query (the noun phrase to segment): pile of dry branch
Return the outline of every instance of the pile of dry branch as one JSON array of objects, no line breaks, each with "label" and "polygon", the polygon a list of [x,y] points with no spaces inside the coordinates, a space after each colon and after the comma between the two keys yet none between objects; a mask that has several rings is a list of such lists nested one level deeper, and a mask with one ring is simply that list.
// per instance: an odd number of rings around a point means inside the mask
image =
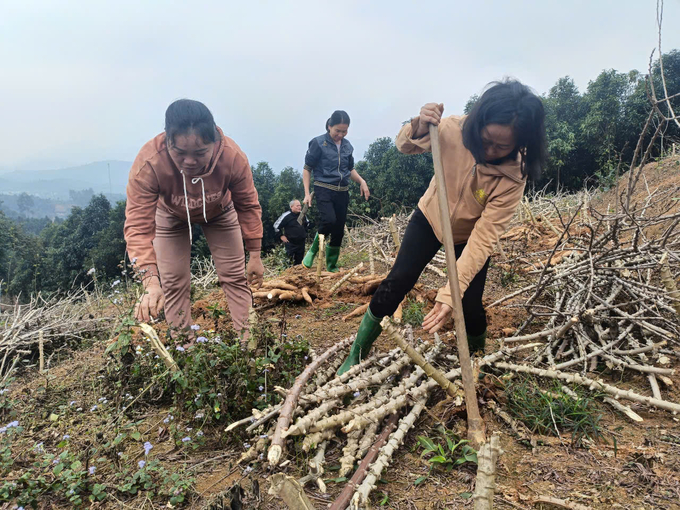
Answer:
[{"label": "pile of dry branch", "polygon": [[[539,204],[521,204],[522,218],[505,237],[510,243],[514,237],[548,239],[552,249],[532,255],[523,254],[523,259],[534,262],[525,274],[536,282],[508,295],[491,306],[513,306],[529,316],[513,337],[502,338],[501,349],[475,361],[476,370],[484,366],[547,377],[585,386],[608,396],[603,399],[635,421],[642,419],[618,399],[673,412],[680,412],[680,404],[664,399],[658,384],[672,385],[671,353],[678,343],[680,294],[676,287],[680,263],[680,212],[677,200],[678,188],[647,190],[639,201],[633,190],[642,173],[636,168],[629,173],[627,190],[617,195],[618,206],[609,204],[603,213],[593,206],[594,194],[583,192],[576,197],[566,197],[568,206],[548,196],[539,198]],[[437,384],[399,348],[386,353],[375,353],[339,378],[334,375],[353,339],[347,338],[313,361],[290,390],[278,389],[287,401],[231,426],[249,425],[253,447],[243,455],[241,462],[268,461],[270,468],[286,466],[285,453],[298,438],[304,451],[315,452],[309,463],[309,473],[294,484],[300,492],[306,483],[314,483],[324,493],[323,474],[327,457],[341,465],[340,477],[355,473],[332,508],[342,508],[351,501],[351,508],[364,508],[374,484],[414,424]],[[454,356],[443,356],[441,342],[415,341],[408,326],[404,335],[429,362],[438,365],[459,395],[453,397],[454,404],[462,405],[462,389],[459,384],[460,369]],[[270,287],[293,293],[313,289],[319,299],[328,299],[333,293],[326,289],[333,279],[356,284],[367,286],[357,270],[343,276],[326,274],[329,284],[320,285],[311,272],[307,278],[269,283]],[[384,251],[395,250],[389,220],[366,227],[368,241],[362,240],[364,229],[356,230],[353,242],[391,259]],[[642,373],[650,381],[651,393],[621,389],[601,379],[623,369]],[[503,411],[492,405],[488,406],[502,419]],[[405,225],[407,218],[403,217],[391,224]],[[505,260],[510,267],[519,260]],[[296,288],[280,288],[283,282]]]},{"label": "pile of dry branch", "polygon": [[[671,349],[678,345],[680,298],[676,285],[680,264],[680,212],[677,201],[678,187],[650,190],[635,194],[636,184],[643,175],[640,168],[631,168],[626,191],[616,193],[618,205],[608,205],[603,213],[582,203],[565,219],[555,206],[559,223],[552,226],[556,231],[552,249],[547,257],[536,257],[534,267],[527,272],[536,276],[537,281],[495,302],[492,307],[527,296],[524,302],[508,305],[525,309],[529,316],[514,336],[502,339],[506,345],[524,341],[540,341],[543,345],[525,359],[525,365],[508,366],[504,364],[498,367],[569,380],[575,379],[562,371],[579,371],[582,376],[606,368],[618,371],[628,370],[644,374],[648,379],[656,406],[680,411],[678,404],[663,403],[659,382],[671,386]],[[624,395],[612,387],[606,391],[617,398]],[[549,372],[541,371],[538,367],[548,368]]]},{"label": "pile of dry branch", "polygon": [[[23,304],[3,305],[0,314],[0,377],[10,372],[22,357],[31,356],[38,350],[40,369],[49,368],[51,357],[43,358],[44,349],[58,340],[81,339],[89,337],[108,328],[111,320],[98,313],[92,313],[92,298],[87,291],[81,289],[66,296],[45,299],[39,294],[32,297],[30,302]],[[53,355],[54,349],[49,349]]]}]

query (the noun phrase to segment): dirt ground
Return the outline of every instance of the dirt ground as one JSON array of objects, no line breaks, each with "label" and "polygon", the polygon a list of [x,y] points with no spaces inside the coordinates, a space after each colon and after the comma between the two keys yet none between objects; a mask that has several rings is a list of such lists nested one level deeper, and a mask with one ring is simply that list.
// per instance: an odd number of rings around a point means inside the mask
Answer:
[{"label": "dirt ground", "polygon": [[[485,405],[489,392],[494,392],[494,374],[480,382],[478,396],[488,435],[498,430],[503,451],[498,465],[496,508],[565,508],[535,501],[548,495],[593,509],[680,509],[680,419],[668,412],[631,405],[645,421],[636,424],[600,401],[598,405],[602,416],[603,438],[574,448],[569,437],[541,437],[536,448],[520,443]],[[430,466],[416,448],[417,437],[442,424],[465,437],[465,412],[447,401],[443,392],[434,392],[427,407],[372,495],[376,507],[418,510],[473,507],[470,493],[474,490],[475,468],[466,465],[449,472],[434,470],[424,482],[415,485],[417,479],[428,474]],[[260,468],[250,471],[234,464],[240,453],[215,431],[216,437],[206,447],[191,452],[179,451],[155,432],[168,410],[155,408],[137,419],[157,446],[153,455],[167,463],[181,463],[193,470],[199,497],[191,503],[190,508],[224,508],[231,488],[238,483],[243,489],[244,508],[279,509],[286,505],[267,494],[269,473]],[[29,370],[22,375],[15,397],[28,409],[47,417],[71,400],[83,408],[95,405],[97,396],[106,394],[106,358],[103,352],[109,339],[101,339],[53,368],[46,376]],[[313,304],[280,304],[275,307],[259,301],[260,320],[268,321],[290,337],[300,335],[319,352],[357,331],[361,316],[342,321],[343,316],[370,299],[348,288],[331,297],[324,296]],[[486,305],[528,283],[534,276],[524,271],[522,261],[513,262],[513,277],[508,281],[505,259],[496,252],[492,259],[485,296]],[[511,334],[526,317],[524,310],[511,302],[488,310],[489,326],[488,354],[498,348],[497,338]],[[633,200],[643,201],[650,190],[680,185],[680,160],[669,160],[662,165],[652,164],[646,170],[646,185],[639,187]],[[37,436],[48,432],[54,440],[67,431],[73,437],[81,437],[84,445],[96,439],[88,432],[110,424],[72,415],[61,426],[37,427],[29,432]],[[222,293],[216,289],[199,296],[193,306],[193,319],[204,329],[219,329],[229,326],[229,315],[213,319],[208,308],[212,304],[229,309]],[[331,447],[327,455],[328,494],[323,494],[310,484],[305,489],[317,508],[325,508],[345,485],[331,481],[342,451]],[[507,258],[548,250],[554,239],[547,233],[502,244]],[[646,379],[626,372],[613,382],[622,388],[633,388],[645,395],[650,393]],[[665,399],[680,403],[680,375],[676,372],[671,378],[674,386],[661,388]],[[279,471],[300,477],[305,459],[297,459]],[[598,196],[592,208],[605,207],[615,201],[614,189]],[[421,280],[424,290],[435,289],[445,282],[429,274]],[[358,258],[351,248],[343,251],[340,263],[349,268]],[[313,272],[299,267],[287,270],[292,276],[309,277]],[[121,508],[129,506],[109,501],[96,507]],[[382,337],[374,347],[382,351],[391,348]],[[378,262],[376,274],[388,269]],[[425,332],[416,328],[415,336],[427,337]],[[144,502],[145,508],[156,508],[151,502]],[[673,360],[674,368],[680,368],[677,358]],[[451,343],[451,334],[442,337]]]}]

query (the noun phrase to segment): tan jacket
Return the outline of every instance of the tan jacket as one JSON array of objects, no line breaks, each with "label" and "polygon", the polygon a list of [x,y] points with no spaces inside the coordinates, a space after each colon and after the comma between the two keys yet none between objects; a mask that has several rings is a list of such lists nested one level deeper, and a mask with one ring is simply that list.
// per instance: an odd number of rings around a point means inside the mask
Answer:
[{"label": "tan jacket", "polygon": [[164,132],[143,145],[133,164],[129,175],[124,233],[129,258],[135,261],[137,267],[157,274],[156,255],[152,244],[156,228],[155,219],[157,207],[182,220],[193,223],[206,223],[222,213],[234,203],[247,251],[260,251],[263,232],[261,210],[248,159],[236,143],[218,128],[219,139],[207,172],[198,176],[185,178],[176,167],[168,153]]},{"label": "tan jacket", "polygon": [[[481,269],[493,251],[500,235],[504,232],[512,218],[524,191],[526,180],[522,177],[520,161],[505,162],[500,165],[476,165],[473,155],[463,146],[461,127],[465,117],[452,116],[442,119],[439,128],[440,145],[451,217],[449,223],[456,244],[468,242],[459,259],[457,265],[461,294],[465,292],[470,282]],[[418,128],[418,117],[411,122],[403,126],[397,137],[396,146],[404,154],[416,154],[431,151],[430,134],[418,139],[413,139],[410,134]],[[438,239],[443,240],[435,180],[433,176],[428,189],[419,202],[418,206],[426,217]],[[452,300],[448,284],[439,290],[436,300],[452,306]]]}]

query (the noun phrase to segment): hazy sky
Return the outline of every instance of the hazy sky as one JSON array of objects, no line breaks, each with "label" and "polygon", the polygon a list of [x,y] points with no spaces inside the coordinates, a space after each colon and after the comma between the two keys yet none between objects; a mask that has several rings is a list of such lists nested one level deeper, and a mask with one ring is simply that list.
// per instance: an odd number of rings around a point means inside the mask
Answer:
[{"label": "hazy sky", "polygon": [[[323,132],[325,121],[334,109],[346,109],[352,118],[348,139],[353,143],[357,161],[376,137],[396,135],[402,121],[416,114],[423,102],[443,101],[448,113],[460,113],[469,96],[480,91],[487,82],[507,76],[517,77],[543,94],[562,76],[571,75],[582,90],[604,68],[645,70],[651,50],[656,46],[655,0],[528,0],[312,1],[204,0],[184,1],[118,0],[114,2],[63,0],[0,0],[0,168],[55,168],[106,159],[132,160],[145,141],[162,131],[165,107],[176,98],[187,97],[203,101],[212,111],[219,126],[241,146],[252,163],[268,160],[276,171],[288,165],[301,169],[308,140]],[[680,0],[666,0],[662,49],[680,48]]]}]

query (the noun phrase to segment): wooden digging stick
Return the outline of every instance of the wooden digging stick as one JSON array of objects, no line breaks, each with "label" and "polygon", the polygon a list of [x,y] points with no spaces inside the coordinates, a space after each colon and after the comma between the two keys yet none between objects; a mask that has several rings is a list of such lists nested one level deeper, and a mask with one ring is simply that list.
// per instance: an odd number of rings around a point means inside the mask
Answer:
[{"label": "wooden digging stick", "polygon": [[477,404],[475,382],[472,369],[465,325],[456,261],[452,231],[449,221],[450,215],[446,188],[446,184],[440,151],[438,126],[430,124],[429,129],[435,174],[441,224],[443,235],[450,289],[453,302],[453,314],[464,390],[468,424],[468,439],[473,447],[478,450],[485,441],[484,425]]}]

